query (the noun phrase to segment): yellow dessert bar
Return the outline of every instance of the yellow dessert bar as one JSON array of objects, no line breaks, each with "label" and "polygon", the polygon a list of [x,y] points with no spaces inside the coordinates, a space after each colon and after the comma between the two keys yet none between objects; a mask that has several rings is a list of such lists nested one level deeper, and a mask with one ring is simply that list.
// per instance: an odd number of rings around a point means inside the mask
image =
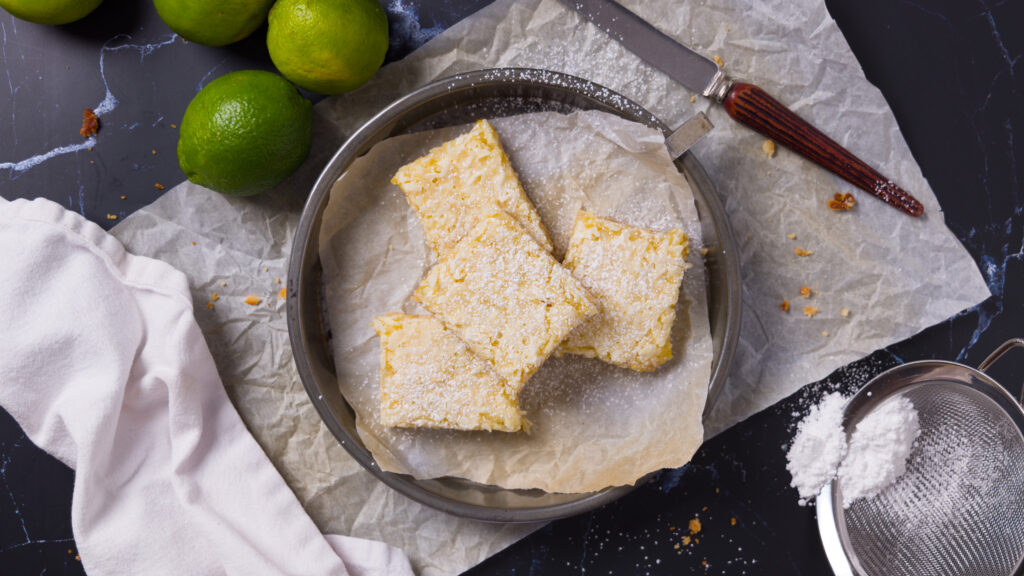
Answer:
[{"label": "yellow dessert bar", "polygon": [[552,251],[552,245],[539,216],[523,189],[498,138],[498,134],[486,120],[478,120],[471,131],[432,150],[426,155],[400,168],[391,181],[400,187],[419,217],[428,243],[436,255],[440,256],[446,253],[481,220],[496,210],[507,212],[547,251]]},{"label": "yellow dessert bar", "polygon": [[632,226],[601,218],[581,210],[578,214],[563,264],[587,289],[602,310],[599,314],[587,320],[571,333],[558,352],[594,357],[615,365],[639,371],[652,371],[673,357],[670,336],[689,247],[687,236],[680,230],[660,232]]},{"label": "yellow dessert bar", "polygon": [[522,428],[523,420],[515,390],[490,367],[489,363],[476,356],[450,331],[434,318],[396,313],[375,318],[373,324],[381,343],[381,363],[380,419],[388,427],[417,427],[516,432]]},{"label": "yellow dessert bar", "polygon": [[479,356],[491,362],[495,370],[518,390],[569,333],[586,318],[596,313],[597,309],[579,282],[521,228],[511,216],[498,211],[484,219],[428,272],[413,296],[452,330]]}]

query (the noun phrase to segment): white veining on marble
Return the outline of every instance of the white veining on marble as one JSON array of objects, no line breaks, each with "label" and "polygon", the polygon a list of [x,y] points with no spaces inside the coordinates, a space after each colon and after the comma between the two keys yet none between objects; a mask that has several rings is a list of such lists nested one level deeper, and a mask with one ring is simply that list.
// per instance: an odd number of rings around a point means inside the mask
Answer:
[{"label": "white veining on marble", "polygon": [[[115,109],[120,102],[110,89],[106,76],[104,66],[105,57],[108,53],[132,50],[138,51],[140,60],[162,47],[172,44],[179,36],[172,33],[160,42],[145,44],[132,44],[128,43],[115,45],[113,43],[124,40],[132,40],[130,35],[122,34],[115,36],[104,43],[100,50],[99,69],[105,92],[104,98],[92,109],[99,118]],[[0,170],[7,170],[12,177],[31,169],[54,157],[91,148],[97,145],[99,141],[96,137],[90,137],[82,142],[58,146],[47,151],[19,161],[0,162]],[[6,46],[6,31],[0,22],[0,46]],[[6,51],[0,48],[0,58],[6,63]],[[15,90],[12,86],[11,91],[13,96]],[[10,78],[8,73],[8,81],[10,86]]]}]

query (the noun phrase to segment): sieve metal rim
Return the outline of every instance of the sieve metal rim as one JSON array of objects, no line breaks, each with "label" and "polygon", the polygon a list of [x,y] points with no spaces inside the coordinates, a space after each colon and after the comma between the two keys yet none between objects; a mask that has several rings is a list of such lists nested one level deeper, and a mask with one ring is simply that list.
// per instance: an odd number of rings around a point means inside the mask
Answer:
[{"label": "sieve metal rim", "polygon": [[[1013,338],[1000,345],[976,368],[952,361],[938,360],[925,360],[906,363],[879,374],[860,389],[844,408],[843,425],[847,433],[874,408],[896,394],[937,381],[960,384],[983,394],[1001,407],[1015,424],[1020,434],[1024,437],[1024,389],[1021,399],[1014,398],[1004,387],[984,372],[1013,348],[1024,348],[1024,338]],[[819,533],[828,562],[836,576],[868,576],[857,558],[846,531],[841,501],[836,495],[837,479],[823,488],[816,500],[816,510]],[[1022,558],[1008,576],[1024,576],[1024,558]]]}]

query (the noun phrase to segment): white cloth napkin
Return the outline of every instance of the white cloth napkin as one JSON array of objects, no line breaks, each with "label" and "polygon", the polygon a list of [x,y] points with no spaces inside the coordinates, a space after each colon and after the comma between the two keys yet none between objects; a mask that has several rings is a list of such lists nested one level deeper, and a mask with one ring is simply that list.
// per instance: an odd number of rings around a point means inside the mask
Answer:
[{"label": "white cloth napkin", "polygon": [[48,200],[0,200],[0,404],[14,416],[32,441],[76,471],[72,508],[72,527],[83,564],[89,574],[181,574],[412,575],[411,567],[402,551],[372,540],[322,535],[249,432],[230,403],[195,319],[185,276],[163,262],[128,254],[119,242],[96,225]]}]

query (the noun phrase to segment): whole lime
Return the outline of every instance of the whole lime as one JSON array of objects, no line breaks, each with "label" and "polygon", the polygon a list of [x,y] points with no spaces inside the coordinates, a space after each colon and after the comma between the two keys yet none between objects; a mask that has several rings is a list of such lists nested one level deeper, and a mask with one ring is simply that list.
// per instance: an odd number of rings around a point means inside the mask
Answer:
[{"label": "whole lime", "polygon": [[270,72],[254,70],[246,70],[230,73],[211,82],[196,95],[188,106],[181,122],[177,152],[180,167],[190,181],[228,195],[249,196],[270,189],[283,181],[299,167],[307,156],[310,148],[312,128],[312,105],[288,80]]},{"label": "whole lime", "polygon": [[102,0],[0,0],[0,6],[14,16],[21,19],[39,24],[54,25],[66,24],[81,19],[93,11],[101,4]]},{"label": "whole lime", "polygon": [[264,22],[274,0],[152,0],[161,19],[175,32],[184,38],[204,45],[219,46],[236,42],[248,36]]},{"label": "whole lime", "polygon": [[271,9],[268,20],[267,44],[271,60],[284,76],[301,87],[323,94],[334,94],[351,90],[368,81],[380,67],[383,62],[389,43],[387,15],[376,0],[278,0]]}]

